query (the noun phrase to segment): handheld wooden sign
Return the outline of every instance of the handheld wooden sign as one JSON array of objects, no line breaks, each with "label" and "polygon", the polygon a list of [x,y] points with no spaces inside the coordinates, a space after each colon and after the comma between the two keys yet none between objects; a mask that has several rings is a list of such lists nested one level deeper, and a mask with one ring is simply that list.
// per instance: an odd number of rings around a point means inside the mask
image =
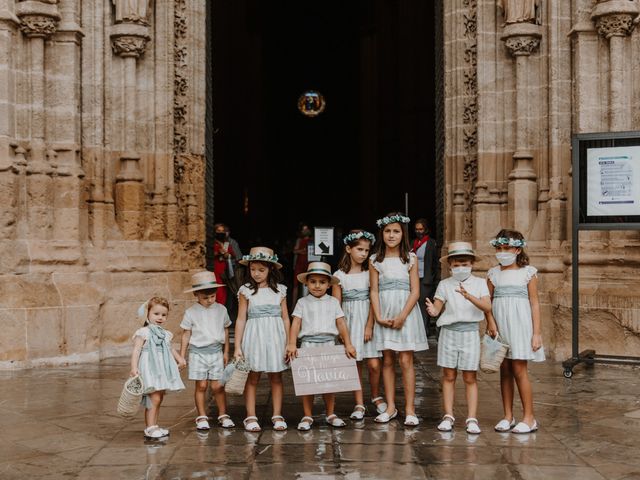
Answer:
[{"label": "handheld wooden sign", "polygon": [[360,390],[361,388],[355,360],[346,356],[344,346],[339,345],[335,346],[303,348],[298,349],[298,357],[293,360],[291,367],[296,396],[341,392]]}]

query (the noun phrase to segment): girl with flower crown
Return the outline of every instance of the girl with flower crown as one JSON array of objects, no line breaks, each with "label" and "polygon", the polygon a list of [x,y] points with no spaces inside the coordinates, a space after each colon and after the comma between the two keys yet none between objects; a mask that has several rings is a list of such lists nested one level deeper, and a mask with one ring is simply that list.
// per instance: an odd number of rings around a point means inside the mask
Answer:
[{"label": "girl with flower crown", "polygon": [[290,323],[286,301],[286,287],[279,282],[281,265],[271,249],[264,247],[253,247],[248,255],[243,256],[239,263],[248,267],[247,282],[238,291],[238,312],[235,330],[235,345],[234,358],[244,358],[249,364],[251,368],[244,391],[247,416],[243,421],[245,430],[253,432],[261,431],[256,414],[256,396],[257,386],[262,372],[267,372],[271,386],[273,411],[271,419],[274,430],[287,430],[287,424],[282,416],[283,386],[281,372],[288,368],[285,361],[286,345],[289,333]]},{"label": "girl with flower crown", "polygon": [[374,335],[377,349],[383,352],[383,379],[388,409],[376,417],[375,422],[386,423],[399,414],[395,404],[395,360],[397,355],[402,370],[405,402],[405,426],[417,426],[420,422],[415,414],[415,370],[413,360],[414,351],[428,350],[427,336],[421,313],[417,303],[420,293],[417,259],[415,253],[410,251],[407,225],[411,219],[399,213],[391,213],[377,221],[379,229],[375,252],[370,258],[370,284],[371,306],[375,320]]},{"label": "girl with flower crown", "polygon": [[[341,303],[351,340],[357,352],[356,360],[359,375],[362,385],[362,362],[366,359],[371,389],[371,402],[376,408],[378,414],[385,412],[387,407],[383,397],[379,396],[379,389],[381,369],[381,353],[377,350],[373,335],[374,324],[372,312],[370,307],[368,260],[371,247],[375,242],[374,234],[361,230],[352,230],[343,240],[345,249],[334,276],[338,278],[340,283],[332,287],[332,295]],[[362,389],[354,392],[356,404],[350,418],[354,420],[363,420],[366,411]]]},{"label": "girl with flower crown", "polygon": [[[487,273],[489,291],[492,298],[492,312],[502,339],[510,346],[501,367],[501,390],[504,412],[504,418],[494,427],[498,432],[529,433],[538,430],[538,425],[534,417],[532,391],[527,368],[528,361],[543,361],[545,357],[542,344],[536,268],[529,265],[529,259],[524,250],[526,243],[522,234],[518,231],[502,229],[490,243],[496,250],[496,258],[500,265],[491,268]],[[523,407],[523,419],[517,425],[513,414],[514,382],[517,386]]]}]

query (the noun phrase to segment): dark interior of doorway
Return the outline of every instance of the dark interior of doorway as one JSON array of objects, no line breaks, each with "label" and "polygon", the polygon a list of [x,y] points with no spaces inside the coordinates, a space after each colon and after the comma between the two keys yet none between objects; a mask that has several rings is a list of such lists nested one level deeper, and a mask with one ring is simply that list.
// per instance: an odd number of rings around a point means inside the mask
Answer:
[{"label": "dark interior of doorway", "polygon": [[[291,249],[299,222],[336,228],[336,241],[351,228],[363,228],[376,232],[375,219],[390,211],[405,210],[405,192],[408,196],[408,214],[413,218],[426,217],[434,228],[436,224],[436,5],[440,3],[421,0],[270,0],[214,0],[209,6],[209,43],[211,47],[209,67],[211,146],[208,158],[213,188],[213,210],[209,220],[227,223],[244,252],[258,244],[275,248],[290,274]],[[316,118],[306,118],[297,109],[297,98],[306,90],[318,90],[326,99],[326,110]]]}]

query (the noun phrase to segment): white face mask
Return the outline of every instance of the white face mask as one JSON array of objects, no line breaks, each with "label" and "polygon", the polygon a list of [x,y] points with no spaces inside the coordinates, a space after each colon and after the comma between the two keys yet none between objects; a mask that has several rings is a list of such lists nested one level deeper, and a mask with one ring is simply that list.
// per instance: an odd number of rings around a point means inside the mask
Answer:
[{"label": "white face mask", "polygon": [[516,260],[517,256],[517,254],[508,252],[502,252],[500,253],[496,253],[496,258],[500,265],[505,266],[509,266],[513,264]]},{"label": "white face mask", "polygon": [[468,266],[461,266],[457,267],[452,267],[451,269],[452,273],[452,277],[456,280],[460,281],[464,281],[465,280],[471,275],[472,267]]}]

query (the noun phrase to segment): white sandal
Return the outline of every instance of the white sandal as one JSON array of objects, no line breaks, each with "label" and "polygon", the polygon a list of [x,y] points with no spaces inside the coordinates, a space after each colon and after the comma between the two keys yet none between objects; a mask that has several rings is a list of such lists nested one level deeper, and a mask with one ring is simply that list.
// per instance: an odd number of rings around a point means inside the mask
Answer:
[{"label": "white sandal", "polygon": [[287,423],[285,421],[284,417],[277,415],[278,416],[273,416],[272,415],[271,420],[273,424],[273,429],[276,431],[283,431],[287,429],[288,427]]},{"label": "white sandal", "polygon": [[326,417],[326,422],[330,425],[334,427],[340,428],[346,426],[346,423],[335,414],[330,415]]},{"label": "white sandal", "polygon": [[406,415],[404,423],[405,426],[416,426],[420,424],[418,417],[414,415]]},{"label": "white sandal", "polygon": [[519,434],[525,434],[532,433],[538,430],[538,425],[536,420],[534,418],[533,425],[530,426],[524,422],[519,422],[511,431],[512,433]]},{"label": "white sandal", "polygon": [[466,429],[467,433],[472,434],[480,434],[481,430],[479,426],[478,421],[476,418],[470,417],[471,418],[467,418],[465,423],[466,425]]},{"label": "white sandal", "polygon": [[251,432],[260,432],[261,428],[258,422],[258,418],[255,416],[248,416],[243,420],[244,428],[246,431]]},{"label": "white sandal", "polygon": [[437,427],[438,430],[442,432],[448,432],[452,431],[454,425],[455,419],[454,417],[446,413],[443,417],[442,421],[440,423]]},{"label": "white sandal", "polygon": [[196,417],[195,421],[196,423],[196,429],[199,430],[209,430],[210,426],[208,422],[208,416],[204,415],[206,416],[200,416]]},{"label": "white sandal", "polygon": [[[373,398],[372,397],[371,402],[376,408],[377,414],[381,414],[385,413],[388,407],[387,403],[385,402],[383,397],[382,396],[378,396],[378,397]],[[379,403],[375,403],[379,401],[382,401]]]},{"label": "white sandal", "polygon": [[308,416],[303,416],[297,427],[298,430],[302,431],[306,431],[310,430],[312,425],[314,421],[312,417]]},{"label": "white sandal", "polygon": [[504,419],[501,420],[495,425],[494,430],[498,432],[507,432],[514,428],[516,425],[515,417],[511,421]]},{"label": "white sandal", "polygon": [[387,423],[398,415],[398,410],[396,409],[390,416],[386,411],[380,414],[376,417],[375,417],[374,421],[378,423]]},{"label": "white sandal", "polygon": [[235,423],[234,423],[231,418],[228,414],[224,414],[217,417],[218,422],[221,427],[226,428],[231,428],[235,427]]},{"label": "white sandal", "polygon": [[355,420],[361,420],[364,418],[366,411],[366,407],[363,405],[359,404],[355,406],[353,411],[350,416],[350,419]]},{"label": "white sandal", "polygon": [[158,439],[166,436],[162,429],[159,428],[158,425],[153,425],[144,429],[144,434],[145,438],[152,439]]}]

